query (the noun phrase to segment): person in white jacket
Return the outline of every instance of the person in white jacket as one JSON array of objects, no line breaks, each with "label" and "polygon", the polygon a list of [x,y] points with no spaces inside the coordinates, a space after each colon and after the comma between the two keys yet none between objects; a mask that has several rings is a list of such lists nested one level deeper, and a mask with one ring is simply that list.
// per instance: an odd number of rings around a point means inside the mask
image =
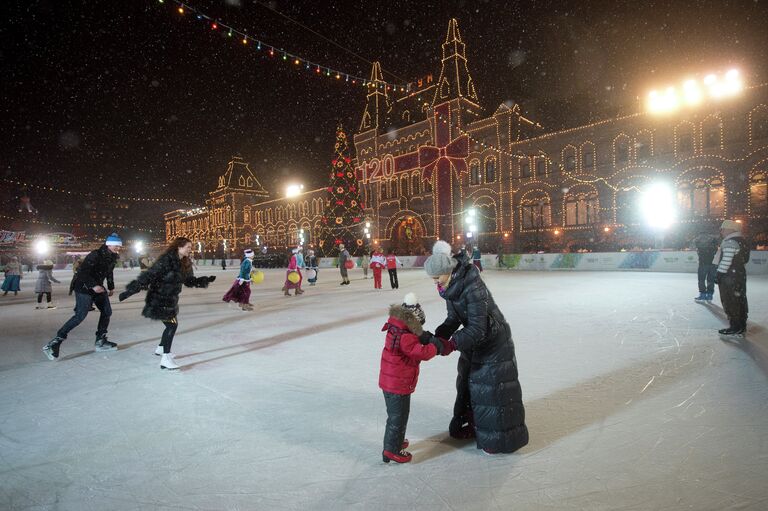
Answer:
[{"label": "person in white jacket", "polygon": [[716,254],[712,264],[717,264],[716,281],[719,287],[720,297],[723,309],[729,321],[729,327],[719,330],[719,334],[726,336],[743,337],[746,332],[748,309],[746,290],[746,265],[750,257],[750,247],[741,232],[741,224],[732,220],[725,220],[721,226],[720,232],[723,238],[720,249]]}]

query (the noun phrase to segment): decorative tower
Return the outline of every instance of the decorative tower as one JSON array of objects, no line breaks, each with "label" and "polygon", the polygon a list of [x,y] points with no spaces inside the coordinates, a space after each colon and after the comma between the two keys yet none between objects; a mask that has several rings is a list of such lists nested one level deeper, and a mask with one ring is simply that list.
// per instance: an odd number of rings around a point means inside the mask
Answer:
[{"label": "decorative tower", "polygon": [[438,104],[455,99],[464,98],[477,105],[479,101],[476,92],[474,83],[467,67],[467,61],[465,51],[465,45],[462,41],[456,18],[450,20],[447,35],[442,47],[442,55],[441,70],[432,103],[433,107]]},{"label": "decorative tower", "polygon": [[367,94],[366,107],[362,119],[359,132],[380,128],[389,106],[389,99],[386,92],[386,84],[383,79],[380,63],[377,61],[373,63],[370,79],[367,84]]}]

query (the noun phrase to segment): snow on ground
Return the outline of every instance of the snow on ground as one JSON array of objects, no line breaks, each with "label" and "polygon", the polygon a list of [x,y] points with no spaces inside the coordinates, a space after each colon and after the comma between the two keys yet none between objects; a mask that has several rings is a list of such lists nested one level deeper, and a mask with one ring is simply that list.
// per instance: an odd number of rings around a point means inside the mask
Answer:
[{"label": "snow on ground", "polygon": [[[768,343],[768,277],[749,278],[750,335],[744,343],[723,343],[715,333],[723,323],[719,299],[710,307],[695,304],[696,275],[647,273],[487,272],[483,275],[512,328],[532,443],[515,454],[491,457],[446,435],[454,397],[456,354],[424,363],[407,431],[415,461],[407,465],[383,464],[380,455],[386,409],[377,381],[387,305],[416,290],[432,330],[444,319],[444,304],[422,270],[401,271],[401,290],[377,290],[356,271],[352,285],[341,287],[335,270],[320,270],[320,284],[299,297],[281,296],[282,270],[268,270],[266,282],[253,288],[256,311],[247,314],[219,300],[236,273],[213,270],[218,279],[209,290],[184,289],[174,351],[183,371],[163,372],[153,351],[163,326],[140,317],[144,294],[114,305],[109,338],[121,344],[118,352],[92,352],[97,312],[71,333],[57,362],[47,361],[40,349],[70,315],[73,302],[64,283],[53,288],[59,309],[34,311],[29,273],[21,296],[0,298],[0,510],[380,510],[405,509],[434,510],[768,510],[768,391],[765,354]],[[117,270],[120,289],[137,271]],[[70,275],[62,271],[55,274],[66,284]]]}]

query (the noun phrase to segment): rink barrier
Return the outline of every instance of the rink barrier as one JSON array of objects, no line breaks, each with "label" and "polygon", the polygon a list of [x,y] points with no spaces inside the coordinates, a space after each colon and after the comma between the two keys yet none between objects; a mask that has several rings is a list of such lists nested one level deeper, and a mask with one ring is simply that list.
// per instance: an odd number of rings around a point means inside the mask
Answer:
[{"label": "rink barrier", "polygon": [[[640,251],[634,252],[579,253],[509,254],[503,254],[500,259],[494,254],[484,254],[481,260],[484,269],[515,271],[636,271],[661,272],[696,273],[698,268],[698,258],[695,251]],[[748,275],[768,274],[768,251],[752,251],[747,268]],[[428,255],[419,256],[398,256],[403,268],[422,268]],[[338,258],[319,258],[319,268],[324,269],[337,268]],[[211,265],[210,260],[200,261],[196,262],[198,267],[221,266],[219,261]],[[226,267],[234,270],[239,265],[239,261],[231,260]],[[353,258],[355,269],[360,269],[361,257]],[[71,269],[71,264],[66,265],[56,265],[56,269]]]}]

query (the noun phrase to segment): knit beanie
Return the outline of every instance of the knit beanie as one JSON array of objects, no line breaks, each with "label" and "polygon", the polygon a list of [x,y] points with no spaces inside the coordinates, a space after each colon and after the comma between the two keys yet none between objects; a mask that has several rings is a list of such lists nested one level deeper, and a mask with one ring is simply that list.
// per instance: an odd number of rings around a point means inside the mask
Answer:
[{"label": "knit beanie", "polygon": [[106,239],[105,244],[108,246],[117,246],[122,247],[122,241],[121,239],[117,233],[111,233]]},{"label": "knit beanie", "polygon": [[254,257],[254,253],[252,249],[249,248],[244,250],[244,256],[247,258],[252,258]]},{"label": "knit beanie", "polygon": [[742,227],[740,223],[737,222],[732,220],[727,219],[725,220],[724,220],[720,228],[723,229],[727,229],[736,231],[741,232]]},{"label": "knit beanie", "polygon": [[404,297],[404,301],[402,305],[405,309],[411,312],[418,320],[422,326],[425,322],[425,314],[419,303],[417,298],[415,294],[411,292]]},{"label": "knit beanie", "polygon": [[451,247],[446,241],[439,240],[433,245],[432,254],[424,263],[424,268],[427,274],[431,277],[442,275],[452,274],[457,262],[451,257]]}]

